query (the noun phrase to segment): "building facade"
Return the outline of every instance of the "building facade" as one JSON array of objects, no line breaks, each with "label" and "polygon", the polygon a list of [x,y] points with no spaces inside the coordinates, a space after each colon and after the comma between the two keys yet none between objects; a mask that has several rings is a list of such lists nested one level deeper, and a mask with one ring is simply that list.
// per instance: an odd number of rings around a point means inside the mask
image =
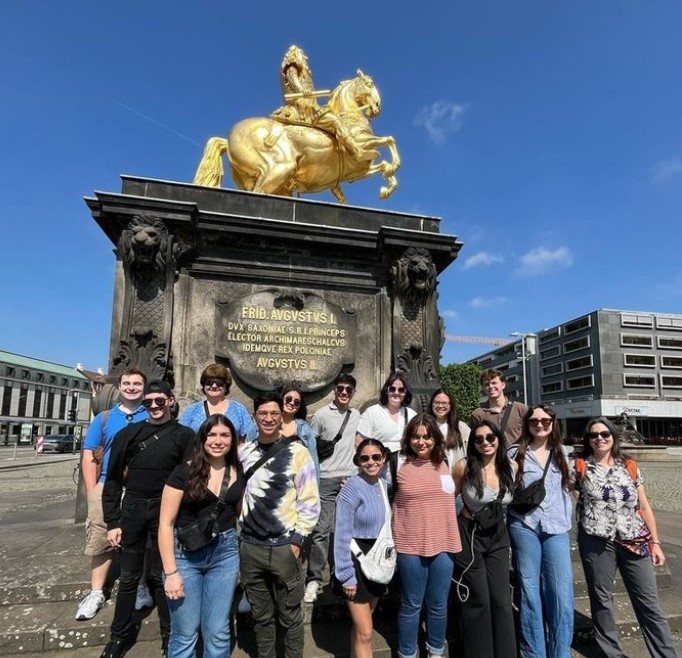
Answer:
[{"label": "building facade", "polygon": [[53,434],[84,434],[89,424],[90,414],[91,382],[75,368],[35,358],[0,351],[0,446],[18,442],[29,443],[34,441],[37,436]]},{"label": "building facade", "polygon": [[507,375],[510,398],[523,400],[524,380],[529,403],[543,402],[553,407],[563,423],[568,436],[580,436],[587,420],[594,415],[617,419],[626,413],[630,422],[647,440],[667,442],[682,437],[682,315],[605,309],[600,309],[551,328],[528,334],[507,346],[499,348],[471,360],[482,368],[498,368]]}]

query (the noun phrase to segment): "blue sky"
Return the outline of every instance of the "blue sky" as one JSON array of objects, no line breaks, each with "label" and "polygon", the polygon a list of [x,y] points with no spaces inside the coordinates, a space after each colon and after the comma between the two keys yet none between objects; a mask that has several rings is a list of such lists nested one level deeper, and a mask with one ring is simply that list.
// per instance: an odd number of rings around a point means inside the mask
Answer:
[{"label": "blue sky", "polygon": [[[280,104],[278,67],[286,47],[296,42],[307,52],[318,88],[331,88],[360,68],[373,77],[382,95],[383,113],[374,123],[375,133],[395,135],[403,163],[397,192],[386,202],[378,201],[379,178],[345,186],[348,203],[441,216],[443,232],[456,235],[465,243],[458,260],[440,277],[440,304],[449,334],[503,337],[513,331],[535,331],[601,307],[676,312],[682,311],[682,83],[682,3],[653,0],[536,0],[309,3],[152,0],[86,1],[4,0],[0,16],[0,62],[2,93],[0,108],[0,218],[3,228],[3,282],[0,288],[0,349],[91,368],[107,365],[114,268],[112,246],[92,220],[82,198],[97,190],[119,192],[121,173],[190,182],[208,136],[225,134],[241,117],[265,115]],[[442,362],[461,361],[487,350],[486,346],[448,342]]]}]

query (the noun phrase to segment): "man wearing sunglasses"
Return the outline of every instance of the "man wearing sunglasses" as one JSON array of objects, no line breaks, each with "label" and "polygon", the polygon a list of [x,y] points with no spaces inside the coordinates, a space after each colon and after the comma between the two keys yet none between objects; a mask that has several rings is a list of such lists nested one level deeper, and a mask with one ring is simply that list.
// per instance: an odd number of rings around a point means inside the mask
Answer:
[{"label": "man wearing sunglasses", "polygon": [[132,367],[121,374],[118,383],[120,402],[114,408],[106,410],[96,416],[91,423],[83,446],[81,470],[87,495],[88,515],[86,522],[86,541],[85,554],[91,557],[91,592],[80,602],[75,618],[80,621],[91,620],[105,604],[104,588],[113,557],[113,550],[107,538],[107,527],[104,521],[102,509],[102,495],[109,460],[114,440],[120,431],[130,423],[144,420],[147,416],[147,411],[141,404],[146,377],[142,371]]},{"label": "man wearing sunglasses", "polygon": [[351,374],[341,373],[334,382],[334,399],[330,404],[319,409],[311,418],[310,425],[316,437],[318,448],[328,442],[332,454],[324,459],[320,454],[320,479],[319,484],[321,511],[318,522],[312,534],[312,540],[308,564],[304,602],[314,603],[322,586],[322,574],[328,558],[330,537],[335,521],[336,499],[344,481],[351,476],[357,474],[357,468],[352,461],[355,454],[354,442],[360,415],[358,411],[349,407],[356,388],[356,380]]},{"label": "man wearing sunglasses", "polygon": [[472,412],[471,425],[487,420],[491,422],[500,429],[505,439],[506,447],[510,446],[518,441],[523,431],[523,419],[528,410],[526,405],[508,399],[505,395],[506,380],[505,376],[501,371],[494,369],[482,371],[480,377],[481,386],[488,400]]},{"label": "man wearing sunglasses", "polygon": [[[194,431],[180,425],[173,417],[174,395],[168,382],[155,380],[146,383],[142,404],[148,412],[148,418],[144,421],[131,424],[120,432],[112,449],[103,494],[103,511],[111,547],[120,549],[121,574],[110,639],[100,658],[121,658],[128,650],[138,583],[142,570],[147,537],[151,535],[152,553],[151,579],[154,585],[162,640],[162,648],[165,653],[170,627],[158,550],[158,529],[161,493],[168,477],[175,467],[188,457],[194,441]],[[124,484],[126,489],[125,496],[121,501]]]}]

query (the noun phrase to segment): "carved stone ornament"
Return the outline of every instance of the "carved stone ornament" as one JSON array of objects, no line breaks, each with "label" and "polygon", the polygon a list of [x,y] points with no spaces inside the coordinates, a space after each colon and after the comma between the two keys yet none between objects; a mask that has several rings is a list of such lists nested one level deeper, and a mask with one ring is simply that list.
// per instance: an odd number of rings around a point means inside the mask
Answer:
[{"label": "carved stone ornament", "polygon": [[180,247],[161,219],[144,215],[136,215],[122,233],[118,243],[118,249],[124,268],[124,305],[118,349],[112,360],[111,375],[119,375],[128,368],[136,367],[144,371],[149,379],[162,379],[174,385],[172,358],[170,350],[173,306],[173,288],[176,277],[175,266]]},{"label": "carved stone ornament", "polygon": [[260,390],[267,390],[284,383],[297,382],[303,391],[319,390],[333,381],[344,365],[355,362],[356,317],[354,312],[327,301],[317,294],[297,289],[268,288],[230,302],[216,304],[216,357],[229,359],[230,369],[251,386]]}]

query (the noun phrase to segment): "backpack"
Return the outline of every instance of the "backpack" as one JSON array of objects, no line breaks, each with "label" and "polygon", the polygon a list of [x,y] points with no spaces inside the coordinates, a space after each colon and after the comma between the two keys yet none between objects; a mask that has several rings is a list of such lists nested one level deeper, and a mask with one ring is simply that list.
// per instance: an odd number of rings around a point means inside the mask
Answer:
[{"label": "backpack", "polygon": [[[579,481],[583,481],[586,471],[586,460],[582,457],[576,457],[574,461],[574,465]],[[636,483],[637,479],[637,465],[635,459],[627,458],[622,460],[633,482]]]}]

